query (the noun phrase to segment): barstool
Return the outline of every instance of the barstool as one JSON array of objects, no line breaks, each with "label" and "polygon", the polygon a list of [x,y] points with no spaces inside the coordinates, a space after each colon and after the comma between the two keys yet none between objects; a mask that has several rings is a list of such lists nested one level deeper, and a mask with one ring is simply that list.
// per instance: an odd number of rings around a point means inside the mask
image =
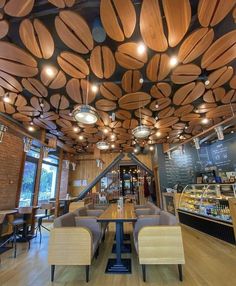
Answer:
[{"label": "barstool", "polygon": [[51,203],[43,203],[45,204],[41,204],[40,209],[45,211],[43,212],[45,213],[37,214],[36,213],[35,218],[37,218],[37,226],[35,230],[36,230],[36,238],[39,230],[40,240],[40,245],[41,243],[42,237],[42,233],[41,228],[43,228],[48,231],[50,231],[49,229],[42,224],[43,223],[43,219],[48,218],[53,214],[51,212],[53,208],[53,204]]},{"label": "barstool", "polygon": [[[10,242],[12,242],[12,247],[14,247],[14,258],[16,258],[17,248],[17,239],[22,239],[28,242],[28,251],[30,248],[30,241],[26,236],[26,229],[25,231],[26,225],[26,221],[23,217],[22,214],[25,215],[25,213],[32,213],[32,208],[27,208],[20,208],[18,209],[18,213],[15,215],[13,220],[8,222],[10,226],[11,226],[13,231],[11,235],[1,246],[1,247]],[[22,236],[19,236],[20,231],[22,231]]]}]

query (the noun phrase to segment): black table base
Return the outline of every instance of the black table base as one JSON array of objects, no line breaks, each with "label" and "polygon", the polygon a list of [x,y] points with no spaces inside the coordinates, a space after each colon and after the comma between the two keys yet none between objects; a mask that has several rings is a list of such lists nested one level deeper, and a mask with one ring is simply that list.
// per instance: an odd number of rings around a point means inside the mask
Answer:
[{"label": "black table base", "polygon": [[118,265],[117,260],[118,259],[109,259],[106,268],[105,273],[112,274],[130,274],[132,272],[131,265],[131,259],[121,259],[120,263]]},{"label": "black table base", "polygon": [[[132,253],[132,251],[131,244],[122,244],[121,249],[121,253]],[[116,244],[113,244],[112,251],[112,253],[116,253]]]},{"label": "black table base", "polygon": [[[123,234],[123,240],[126,241],[130,241],[131,239],[131,238],[130,234]],[[114,242],[116,239],[116,235],[114,238]]]}]

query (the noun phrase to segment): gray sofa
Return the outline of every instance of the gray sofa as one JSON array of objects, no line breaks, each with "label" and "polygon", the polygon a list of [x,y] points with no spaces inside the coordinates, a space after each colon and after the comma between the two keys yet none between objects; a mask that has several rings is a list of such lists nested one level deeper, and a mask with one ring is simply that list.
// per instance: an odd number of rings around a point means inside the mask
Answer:
[{"label": "gray sofa", "polygon": [[161,209],[155,205],[155,204],[151,202],[148,202],[144,205],[136,205],[135,207],[135,211],[137,216],[144,215],[157,215],[161,213]]}]

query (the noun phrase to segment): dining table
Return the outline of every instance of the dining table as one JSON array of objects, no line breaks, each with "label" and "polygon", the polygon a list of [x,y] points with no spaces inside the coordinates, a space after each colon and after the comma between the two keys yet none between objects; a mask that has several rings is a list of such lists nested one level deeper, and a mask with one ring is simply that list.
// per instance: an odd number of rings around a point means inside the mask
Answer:
[{"label": "dining table", "polygon": [[125,203],[121,209],[117,203],[115,204],[111,204],[97,219],[98,222],[114,222],[116,226],[116,258],[109,258],[108,261],[105,272],[113,274],[128,274],[132,272],[131,263],[131,258],[122,258],[123,235],[124,235],[123,227],[124,223],[129,222],[135,222],[137,219],[133,203]]}]

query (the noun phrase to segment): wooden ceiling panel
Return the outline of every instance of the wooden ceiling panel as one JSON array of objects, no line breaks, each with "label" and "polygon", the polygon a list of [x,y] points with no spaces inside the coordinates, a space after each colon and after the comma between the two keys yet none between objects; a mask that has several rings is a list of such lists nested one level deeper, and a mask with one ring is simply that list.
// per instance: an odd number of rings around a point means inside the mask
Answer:
[{"label": "wooden ceiling panel", "polygon": [[170,47],[175,47],[182,40],[186,33],[189,27],[191,19],[191,8],[189,0],[162,0],[162,4],[168,29],[168,42]]},{"label": "wooden ceiling panel", "polygon": [[145,50],[142,54],[138,52],[138,50],[139,44],[134,42],[128,42],[130,43],[126,43],[119,46],[115,54],[115,57],[120,66],[121,66],[127,69],[138,69],[142,68],[147,61],[147,53]]},{"label": "wooden ceiling panel", "polygon": [[135,113],[135,116],[139,118],[142,117],[140,118],[145,118],[146,116],[151,117],[152,115],[152,111],[150,109],[146,108],[143,108],[135,110],[134,115]]},{"label": "wooden ceiling panel", "polygon": [[124,120],[129,119],[131,118],[131,114],[130,112],[126,110],[118,109],[115,114],[117,119]]},{"label": "wooden ceiling panel", "polygon": [[52,105],[52,106],[56,108],[56,110],[63,109],[67,109],[69,106],[69,102],[67,98],[63,95],[57,94],[55,94],[50,97],[50,101]]},{"label": "wooden ceiling panel", "polygon": [[8,33],[9,29],[9,24],[7,20],[4,20],[0,21],[0,39],[4,38]]},{"label": "wooden ceiling panel", "polygon": [[50,130],[52,129],[56,129],[56,124],[54,122],[44,119],[39,118],[35,118],[34,117],[33,122],[36,126],[41,127],[41,128]]},{"label": "wooden ceiling panel", "polygon": [[197,79],[201,73],[201,68],[194,64],[188,64],[184,65],[180,65],[175,68],[172,72],[171,78],[172,82],[176,83],[177,84],[185,84],[193,81]]},{"label": "wooden ceiling panel", "polygon": [[67,10],[65,10],[60,12],[58,16],[56,16],[55,21],[55,26],[57,33],[62,41],[70,48],[75,51],[82,54],[86,54],[94,48],[93,38],[90,29],[85,20],[77,13]]},{"label": "wooden ceiling panel", "polygon": [[65,119],[60,119],[62,118],[56,120],[57,125],[58,125],[63,128],[72,128],[72,123],[69,121]]},{"label": "wooden ceiling panel", "polygon": [[18,92],[22,92],[22,90],[23,90],[21,85],[18,81],[17,79],[16,79],[12,76],[4,72],[0,71],[0,86],[1,86],[6,89],[10,91],[18,93]]},{"label": "wooden ceiling panel", "polygon": [[142,76],[140,71],[138,70],[130,70],[125,72],[122,78],[121,84],[123,89],[124,90],[128,93],[131,93],[139,91],[142,86]]},{"label": "wooden ceiling panel", "polygon": [[221,101],[223,104],[227,104],[236,102],[236,92],[235,90],[232,90],[228,91],[225,95],[221,100]]},{"label": "wooden ceiling panel", "polygon": [[158,113],[158,117],[161,119],[163,118],[170,117],[174,114],[175,110],[175,108],[170,106],[164,109]]},{"label": "wooden ceiling panel", "polygon": [[212,88],[213,89],[221,86],[230,80],[233,75],[233,69],[231,66],[227,67],[225,66],[221,68],[210,73],[208,77],[209,83],[210,84],[206,85],[206,89]]},{"label": "wooden ceiling panel", "polygon": [[107,79],[111,77],[112,76],[114,72],[116,67],[116,63],[112,52],[109,47],[105,46],[96,46],[91,53],[90,60],[90,65],[93,72],[97,77],[103,79],[103,78]]},{"label": "wooden ceiling panel", "polygon": [[180,117],[188,114],[192,112],[194,108],[194,106],[190,104],[188,104],[183,106],[182,106],[176,109],[174,113],[174,115]]},{"label": "wooden ceiling panel", "polygon": [[125,40],[125,38],[130,38],[134,31],[136,24],[136,14],[135,9],[131,0],[101,0],[100,7],[100,14],[102,23],[105,30],[109,37],[116,41],[120,42]]},{"label": "wooden ceiling panel", "polygon": [[159,111],[164,109],[171,104],[171,99],[169,98],[161,98],[153,101],[152,102],[149,107],[151,109],[149,110],[155,111]]},{"label": "wooden ceiling panel", "polygon": [[27,91],[34,95],[38,97],[46,97],[48,96],[48,92],[47,90],[40,81],[34,78],[30,78],[26,79],[22,79],[22,84]]},{"label": "wooden ceiling panel", "polygon": [[131,110],[140,108],[145,106],[150,102],[151,98],[149,94],[142,92],[138,92],[134,93],[130,93],[125,95],[120,98],[118,102],[120,107],[127,110]]},{"label": "wooden ceiling panel", "polygon": [[0,112],[4,113],[11,114],[15,113],[15,108],[10,104],[3,101],[1,101],[0,104]]},{"label": "wooden ceiling panel", "polygon": [[58,89],[64,87],[66,83],[66,77],[64,72],[60,70],[58,70],[54,67],[50,67],[52,70],[53,74],[52,76],[48,76],[46,68],[42,69],[40,76],[40,78],[43,84],[48,87],[52,89]]},{"label": "wooden ceiling panel", "polygon": [[234,89],[236,89],[236,75],[234,75],[230,81],[230,87]]},{"label": "wooden ceiling panel", "polygon": [[224,97],[225,93],[225,92],[224,88],[220,87],[221,88],[215,88],[217,89],[207,91],[204,95],[203,98],[204,101],[208,103],[211,103],[218,102]]},{"label": "wooden ceiling panel", "polygon": [[49,0],[47,1],[59,8],[72,7],[74,5],[75,1],[76,0]]},{"label": "wooden ceiling panel", "polygon": [[22,122],[30,122],[31,121],[31,117],[25,115],[20,113],[14,113],[12,116],[14,119]]},{"label": "wooden ceiling panel", "polygon": [[236,110],[236,103],[232,103],[234,104],[230,104],[218,106],[212,109],[208,112],[206,113],[206,117],[209,118],[213,118],[213,119],[218,117],[229,116],[233,116],[233,112],[235,112]]},{"label": "wooden ceiling panel", "polygon": [[205,113],[211,110],[212,109],[213,109],[218,105],[215,103],[203,103],[197,106],[198,113]]},{"label": "wooden ceiling panel", "polygon": [[151,96],[158,99],[167,97],[171,95],[172,88],[171,88],[170,84],[164,82],[160,82],[152,86],[151,90],[150,91]]},{"label": "wooden ceiling panel", "polygon": [[73,78],[69,80],[66,86],[66,91],[70,98],[75,102],[81,104],[86,104],[86,102],[89,104],[94,101],[95,97],[96,97],[96,93],[93,92],[91,88],[91,85],[87,80],[83,79],[80,80],[75,78]]},{"label": "wooden ceiling panel", "polygon": [[116,84],[112,82],[105,82],[100,85],[100,91],[103,97],[104,97],[109,100],[115,100],[115,101],[119,99],[122,95],[122,91],[120,87]]},{"label": "wooden ceiling panel", "polygon": [[62,52],[57,58],[58,63],[60,66],[64,71],[66,73],[72,77],[79,78],[85,78],[89,73],[89,68],[85,60],[81,57],[77,55],[70,52]]},{"label": "wooden ceiling panel", "polygon": [[128,119],[124,120],[122,126],[124,127],[122,128],[128,129],[132,129],[138,126],[138,121],[135,119]]},{"label": "wooden ceiling panel", "polygon": [[54,42],[52,37],[49,31],[45,25],[39,20],[35,18],[32,22],[28,19],[24,19],[21,23],[19,29],[20,38],[27,49],[34,55],[39,58],[49,59],[53,54],[54,52]]},{"label": "wooden ceiling panel", "polygon": [[151,49],[158,52],[162,52],[168,49],[168,45],[167,39],[164,32],[164,28],[162,20],[161,9],[160,11],[159,1],[153,0],[143,0],[142,2],[140,18],[140,30],[144,43]]},{"label": "wooden ceiling panel", "polygon": [[181,45],[179,51],[178,55],[178,59],[179,61],[184,63],[184,64],[192,62],[194,60],[204,53],[209,47],[211,44],[214,38],[214,30],[212,29],[204,28],[200,28],[191,33],[184,41]]},{"label": "wooden ceiling panel", "polygon": [[29,116],[33,116],[31,117],[38,116],[40,115],[40,112],[35,110],[32,106],[28,106],[28,105],[26,106],[21,106],[17,107],[17,111],[24,115]]},{"label": "wooden ceiling panel", "polygon": [[35,76],[38,72],[37,63],[35,59],[29,54],[15,45],[11,43],[0,41],[0,70],[13,75],[21,77],[30,77]]},{"label": "wooden ceiling panel", "polygon": [[168,55],[166,54],[155,54],[151,59],[148,64],[147,66],[146,73],[148,79],[154,82],[156,81],[160,81],[167,77],[170,72],[171,68],[170,63],[169,64],[170,59]]},{"label": "wooden ceiling panel", "polygon": [[35,108],[34,109],[40,112],[48,112],[50,110],[50,106],[49,103],[42,99],[37,97],[32,97],[30,100],[31,105]]},{"label": "wooden ceiling panel", "polygon": [[220,38],[216,40],[204,54],[201,61],[201,67],[205,69],[210,70],[216,69],[228,64],[236,58],[236,30],[227,33]]},{"label": "wooden ceiling panel", "polygon": [[176,91],[173,98],[173,103],[176,105],[183,105],[190,104],[202,96],[205,90],[205,85],[201,82],[196,82],[198,83],[192,82],[194,83],[190,83],[183,86]]},{"label": "wooden ceiling panel", "polygon": [[59,113],[60,117],[67,120],[71,121],[75,121],[73,117],[72,115],[71,117],[71,113],[70,110],[66,110],[68,109],[64,110],[60,110]]},{"label": "wooden ceiling panel", "polygon": [[169,127],[175,124],[179,121],[178,117],[171,116],[173,117],[164,118],[160,120],[158,120],[158,121],[155,125],[156,128],[160,129]]},{"label": "wooden ceiling panel", "polygon": [[107,100],[108,99],[100,99],[96,101],[95,105],[97,109],[104,111],[110,111],[115,110],[117,105],[116,104],[115,102]]},{"label": "wooden ceiling panel", "polygon": [[189,113],[189,114],[184,115],[181,117],[181,121],[185,121],[183,122],[187,121],[190,121],[195,120],[199,118],[200,118],[200,114],[193,113]]},{"label": "wooden ceiling panel", "polygon": [[226,0],[228,1],[222,0],[200,0],[198,6],[198,17],[200,24],[204,27],[210,26],[212,27],[216,25],[225,18],[225,17],[231,10],[235,5],[235,0]]},{"label": "wooden ceiling panel", "polygon": [[32,10],[34,5],[35,0],[9,0],[4,7],[4,12],[8,15],[14,17],[24,17],[29,14]]}]

